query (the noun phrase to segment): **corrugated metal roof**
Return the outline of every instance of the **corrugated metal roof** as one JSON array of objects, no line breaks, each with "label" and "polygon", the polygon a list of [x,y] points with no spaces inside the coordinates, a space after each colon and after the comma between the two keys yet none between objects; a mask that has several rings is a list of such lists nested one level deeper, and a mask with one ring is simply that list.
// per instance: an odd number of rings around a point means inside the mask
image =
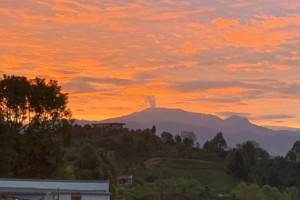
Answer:
[{"label": "corrugated metal roof", "polygon": [[0,178],[0,181],[32,181],[49,182],[71,182],[82,183],[80,182],[85,183],[107,183],[110,181],[106,180],[64,180],[48,179],[26,179],[10,178]]},{"label": "corrugated metal roof", "polygon": [[0,179],[0,191],[6,191],[15,190],[22,191],[23,189],[26,190],[34,192],[35,191],[57,191],[59,187],[60,192],[61,191],[69,191],[86,192],[90,192],[94,193],[96,192],[100,193],[105,192],[109,192],[109,182],[107,181],[80,181],[58,180],[44,180],[24,179]]},{"label": "corrugated metal roof", "polygon": [[[64,194],[77,193],[80,191],[76,190],[63,190],[56,188],[58,189],[45,189],[27,188],[18,188],[4,187],[0,187],[0,196],[1,194],[10,195],[16,194],[21,195],[37,195],[56,194]],[[86,190],[87,191],[81,190],[80,193],[83,194],[103,194],[107,195],[111,194],[107,191],[95,190],[96,191]]]}]

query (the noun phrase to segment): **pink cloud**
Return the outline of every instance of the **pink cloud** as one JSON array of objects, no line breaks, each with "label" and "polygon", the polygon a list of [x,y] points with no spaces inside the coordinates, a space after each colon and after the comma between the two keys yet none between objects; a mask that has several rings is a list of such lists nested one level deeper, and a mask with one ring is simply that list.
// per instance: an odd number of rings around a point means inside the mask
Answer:
[{"label": "pink cloud", "polygon": [[55,5],[51,8],[54,10],[60,11],[64,12],[77,13],[77,12],[78,11],[73,8],[63,5]]},{"label": "pink cloud", "polygon": [[220,18],[213,19],[212,22],[214,24],[222,26],[234,25],[238,25],[240,24],[239,20],[235,19],[225,19],[218,17]]}]

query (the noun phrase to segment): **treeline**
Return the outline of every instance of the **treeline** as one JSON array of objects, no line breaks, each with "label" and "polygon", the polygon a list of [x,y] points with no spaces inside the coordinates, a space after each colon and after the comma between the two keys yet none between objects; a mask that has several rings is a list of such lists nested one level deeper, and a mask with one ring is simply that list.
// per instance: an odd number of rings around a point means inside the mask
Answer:
[{"label": "treeline", "polygon": [[278,188],[269,186],[270,185],[265,185],[261,187],[255,184],[247,184],[244,182],[237,185],[237,187],[233,190],[234,198],[236,198],[246,200],[299,200],[299,192],[297,188],[295,187],[287,187],[285,190],[281,191]]},{"label": "treeline", "polygon": [[170,199],[177,199],[175,200],[186,199],[192,200],[201,199],[208,199],[216,196],[210,193],[207,187],[203,187],[199,181],[195,179],[188,179],[184,177],[174,177],[176,178],[162,179],[158,179],[152,182],[146,182],[140,181],[133,185],[129,185],[126,187],[121,187],[118,191],[117,196],[116,194],[116,199],[129,199],[127,200],[136,199],[163,199],[161,200]]},{"label": "treeline", "polygon": [[193,179],[188,179],[182,177],[176,178],[161,180],[160,179],[153,182],[147,183],[138,184],[131,186],[126,189],[120,190],[116,198],[129,200],[134,199],[160,199],[164,200],[167,199],[190,200],[197,200],[202,199],[207,200],[211,199],[236,200],[299,200],[299,193],[297,187],[289,187],[282,191],[275,187],[272,187],[268,185],[260,186],[253,184],[248,184],[244,182],[240,183],[233,190],[231,195],[216,195],[211,193],[207,188],[202,186],[197,180]]}]

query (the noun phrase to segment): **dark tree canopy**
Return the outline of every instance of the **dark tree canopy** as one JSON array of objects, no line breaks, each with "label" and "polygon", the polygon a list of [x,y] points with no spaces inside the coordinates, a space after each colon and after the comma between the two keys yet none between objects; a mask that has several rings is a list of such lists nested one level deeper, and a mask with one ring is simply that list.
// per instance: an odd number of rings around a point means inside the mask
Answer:
[{"label": "dark tree canopy", "polygon": [[227,167],[229,170],[231,172],[236,176],[241,179],[246,180],[248,179],[248,176],[246,168],[242,154],[239,149],[234,151],[232,151],[232,155],[230,159],[231,159],[230,163]]},{"label": "dark tree canopy", "polygon": [[216,148],[218,148],[223,149],[227,147],[227,144],[224,138],[222,133],[220,131],[213,139],[211,142],[212,145]]},{"label": "dark tree canopy", "polygon": [[28,95],[30,92],[30,86],[29,82],[26,77],[12,76],[8,76],[4,75],[2,80],[0,82],[0,114],[1,119],[7,123],[13,131],[14,130],[19,131],[22,125],[25,121],[27,117],[28,113]]},{"label": "dark tree canopy", "polygon": [[221,132],[220,132],[210,141],[208,141],[204,144],[203,149],[207,151],[211,151],[211,152],[219,150],[224,150],[227,146],[227,144]]},{"label": "dark tree canopy", "polygon": [[4,75],[0,82],[0,173],[0,177],[31,178],[51,178],[64,177],[64,149],[62,144],[66,145],[70,142],[72,126],[69,119],[71,115],[70,111],[67,107],[67,94],[62,92],[61,87],[57,85],[57,82],[52,80],[48,81],[40,78],[31,79],[21,76],[12,76]]},{"label": "dark tree canopy", "polygon": [[254,144],[250,141],[248,141],[244,143],[241,148],[243,154],[244,160],[245,158],[245,163],[250,166],[255,164],[256,156],[255,148]]},{"label": "dark tree canopy", "polygon": [[182,142],[183,142],[185,146],[189,147],[193,147],[194,145],[195,140],[196,142],[196,136],[194,132],[192,131],[183,131],[182,134]]},{"label": "dark tree canopy", "polygon": [[168,144],[174,144],[175,142],[172,134],[168,132],[163,132],[161,135],[161,137],[162,141]]},{"label": "dark tree canopy", "polygon": [[67,106],[67,94],[62,92],[61,87],[57,85],[57,81],[52,80],[48,81],[42,78],[28,79],[22,76],[13,76],[4,75],[0,82],[0,116],[3,121],[8,124],[11,130],[16,132],[27,131],[48,131],[56,126],[60,123],[60,119],[71,117],[71,113]]},{"label": "dark tree canopy", "polygon": [[287,153],[286,158],[292,161],[294,161],[299,162],[300,160],[300,141],[296,141],[293,146],[291,150]]},{"label": "dark tree canopy", "polygon": [[182,139],[180,135],[176,134],[175,137],[176,144],[177,143],[181,143],[182,141]]}]

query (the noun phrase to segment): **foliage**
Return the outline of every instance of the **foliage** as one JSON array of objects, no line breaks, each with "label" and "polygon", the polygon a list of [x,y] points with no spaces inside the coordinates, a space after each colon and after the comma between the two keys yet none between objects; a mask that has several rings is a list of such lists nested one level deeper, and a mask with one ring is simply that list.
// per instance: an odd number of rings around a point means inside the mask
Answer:
[{"label": "foliage", "polygon": [[20,135],[18,143],[15,148],[18,152],[18,161],[14,169],[14,173],[16,177],[23,178],[56,178],[62,175],[60,170],[63,170],[64,164],[63,160],[64,152],[61,142],[59,140],[48,137],[44,134],[40,133],[34,133],[36,134],[24,135]]},{"label": "foliage", "polygon": [[115,193],[116,181],[116,176],[114,170],[112,166],[104,154],[97,149],[93,146],[89,144],[86,144],[80,149],[79,158],[75,164],[75,175],[76,179],[81,180],[109,180],[110,184],[110,190],[114,197]]},{"label": "foliage", "polygon": [[259,145],[252,141],[247,141],[241,145],[237,145],[237,148],[230,150],[227,154],[225,161],[225,165],[228,171],[241,179],[246,180],[257,183],[261,185],[268,183],[270,168],[270,157],[268,153],[263,149],[259,147]]},{"label": "foliage", "polygon": [[300,161],[300,141],[296,141],[293,146],[291,150],[287,153],[286,158],[291,161],[298,162]]},{"label": "foliage", "polygon": [[[73,141],[73,145],[80,149],[84,144],[89,143],[95,147],[103,149],[107,152],[113,152],[113,159],[109,160],[117,174],[131,174],[135,173],[137,179],[141,179],[147,183],[155,181],[159,179],[167,179],[181,176],[190,179],[194,178],[214,192],[220,191],[225,192],[233,188],[238,180],[246,180],[251,183],[262,185],[268,184],[273,187],[275,186],[281,189],[284,189],[290,186],[299,186],[300,174],[300,167],[298,163],[281,157],[272,157],[254,141],[248,141],[227,152],[226,149],[226,142],[221,133],[217,134],[215,138],[208,142],[210,146],[206,146],[202,149],[186,146],[179,135],[176,135],[174,139],[171,133],[162,133],[160,138],[149,129],[142,130],[114,129],[104,129],[88,126],[74,126],[73,129],[74,136]],[[208,166],[201,169],[200,165],[195,164],[196,161],[214,163],[215,168],[207,163],[201,166]],[[229,174],[225,173],[224,168]]]},{"label": "foliage", "polygon": [[248,174],[246,170],[246,168],[243,157],[241,151],[237,150],[233,151],[231,151],[231,152],[227,157],[227,169],[237,177],[243,180],[248,180]]},{"label": "foliage", "polygon": [[255,184],[251,184],[249,185],[245,183],[240,183],[233,191],[233,192],[236,196],[237,197],[244,200],[299,200],[298,194],[298,190],[294,187],[290,187],[288,188],[284,191],[283,192],[279,190],[275,187],[272,187],[268,185],[264,185],[263,187],[259,187],[259,186]]},{"label": "foliage", "polygon": [[208,161],[204,161],[191,159],[165,158],[153,158],[145,162],[146,169],[138,173],[139,177],[147,181],[154,181],[158,179],[166,179],[174,177],[184,177],[190,179],[195,179],[199,181],[203,186],[206,186],[215,192],[223,192],[231,190],[237,182],[237,180],[226,173],[217,163]]},{"label": "foliage", "polygon": [[20,76],[10,76],[4,75],[0,82],[0,177],[32,178],[65,178],[64,153],[64,149],[62,144],[67,145],[71,138],[71,124],[68,119],[70,116],[70,111],[67,107],[67,94],[62,93],[61,88],[56,81],[48,81],[40,78],[30,79]]},{"label": "foliage", "polygon": [[182,134],[182,140],[183,144],[187,147],[193,147],[196,140],[196,136],[194,132],[190,131],[183,131]]},{"label": "foliage", "polygon": [[106,152],[113,152],[114,158],[112,161],[114,167],[119,174],[128,173],[132,173],[133,168],[142,167],[144,161],[148,159],[153,156],[161,150],[162,146],[162,142],[160,138],[156,135],[149,129],[133,131],[135,130],[122,129],[118,130],[114,129],[104,129],[95,127],[93,128],[74,126],[73,129],[74,136],[73,141],[73,145],[76,145],[81,148],[84,144],[89,143],[95,147],[103,149]]},{"label": "foliage", "polygon": [[70,110],[66,107],[67,101],[67,94],[61,92],[61,87],[57,85],[57,81],[50,80],[47,83],[46,80],[41,78],[29,79],[19,76],[10,76],[4,75],[2,80],[0,80],[0,115],[2,119],[10,128],[12,130],[16,132],[27,132],[56,131],[56,129],[61,127],[60,119],[65,118],[69,118],[71,114]]},{"label": "foliage", "polygon": [[176,200],[183,199],[197,199],[200,197],[207,197],[211,195],[208,191],[205,191],[205,187],[202,186],[197,180],[193,179],[189,179],[182,177],[177,178],[163,179],[159,179],[153,182],[149,183],[142,182],[139,184],[135,184],[134,187],[130,187],[130,186],[125,189],[120,189],[118,192],[118,199],[122,199],[122,197],[126,199],[151,199],[155,198],[160,199],[160,198],[165,199],[172,199]]},{"label": "foliage", "polygon": [[14,133],[10,133],[7,125],[0,121],[0,177],[14,177],[13,168],[15,166],[18,159],[18,153],[15,149],[17,137],[18,135]]},{"label": "foliage", "polygon": [[168,144],[172,144],[171,145],[175,143],[174,139],[172,134],[168,132],[163,132],[161,135],[161,137],[162,141]]},{"label": "foliage", "polygon": [[3,177],[30,178],[50,178],[63,177],[62,171],[64,166],[63,161],[64,152],[61,143],[56,139],[48,137],[44,134],[38,133],[24,135],[13,132],[6,128],[5,129],[6,125],[2,124],[0,134],[0,146],[1,144],[0,153],[0,176]]},{"label": "foliage", "polygon": [[87,144],[81,148],[79,155],[79,158],[75,164],[75,174],[77,179],[92,180],[104,180],[111,179],[115,184],[115,175],[111,166],[105,155],[94,147],[94,146]]},{"label": "foliage", "polygon": [[153,127],[151,129],[151,133],[155,134],[156,132],[156,126],[154,124]]},{"label": "foliage", "polygon": [[220,132],[210,141],[206,141],[203,147],[203,150],[210,154],[212,156],[216,156],[221,158],[224,159],[226,155],[225,149],[227,146],[227,144],[224,138],[222,133]]},{"label": "foliage", "polygon": [[180,135],[176,134],[175,136],[175,140],[177,143],[181,143],[182,141],[182,139]]},{"label": "foliage", "polygon": [[256,156],[255,147],[253,143],[254,142],[248,141],[246,142],[242,145],[241,149],[245,163],[250,166],[255,165],[256,160]]}]

